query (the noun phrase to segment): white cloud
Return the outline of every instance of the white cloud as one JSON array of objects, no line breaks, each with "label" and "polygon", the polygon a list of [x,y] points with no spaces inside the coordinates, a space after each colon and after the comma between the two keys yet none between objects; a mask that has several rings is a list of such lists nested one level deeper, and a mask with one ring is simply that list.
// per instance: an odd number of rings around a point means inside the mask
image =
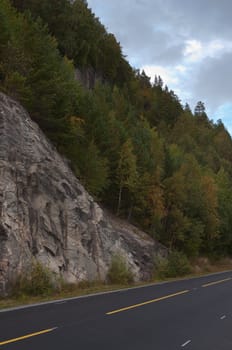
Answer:
[{"label": "white cloud", "polygon": [[212,40],[208,42],[202,42],[198,40],[192,39],[186,41],[186,45],[183,51],[183,54],[187,61],[194,62],[199,62],[206,58],[220,57],[222,55],[226,52],[231,52],[232,50],[232,41],[219,40],[219,39]]},{"label": "white cloud", "polygon": [[156,65],[145,65],[147,66],[143,66],[141,69],[145,71],[145,72],[151,79],[152,83],[154,80],[155,75],[160,76],[163,80],[165,84],[169,85],[178,84],[178,77],[173,69],[173,68]]},{"label": "white cloud", "polygon": [[[212,116],[218,107],[232,102],[232,72],[231,68],[232,50],[232,28],[231,23],[232,1],[228,0],[196,0],[192,1],[174,0],[88,0],[89,5],[110,31],[114,33],[120,42],[129,61],[136,68],[144,69],[147,75],[152,77],[152,82],[155,75],[160,75],[169,88],[175,91],[183,102],[187,101],[193,108],[197,100],[203,100]],[[223,108],[220,112],[221,118],[225,112],[225,121],[228,125],[230,120],[226,116],[229,112]],[[118,10],[121,4],[122,10]]]},{"label": "white cloud", "polygon": [[176,68],[176,70],[181,73],[185,73],[187,71],[187,67],[183,65],[179,64],[181,65],[177,65]]},{"label": "white cloud", "polygon": [[203,48],[201,42],[197,40],[187,40],[186,42],[186,46],[183,53],[185,57],[191,61],[198,61],[200,58],[201,60]]},{"label": "white cloud", "polygon": [[145,65],[140,69],[144,70],[147,75],[147,76],[151,77],[151,82],[153,82],[156,75],[161,77],[163,81],[170,89],[174,90],[177,95],[185,101],[191,98],[191,94],[189,90],[187,88],[186,90],[186,85],[189,81],[189,74],[191,70],[187,65],[181,64],[180,65],[172,66],[150,65]]}]

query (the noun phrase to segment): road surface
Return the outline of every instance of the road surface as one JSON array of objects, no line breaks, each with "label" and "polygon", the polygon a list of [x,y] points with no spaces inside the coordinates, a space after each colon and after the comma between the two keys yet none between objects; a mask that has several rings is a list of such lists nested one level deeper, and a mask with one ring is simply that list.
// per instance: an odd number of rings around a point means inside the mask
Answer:
[{"label": "road surface", "polygon": [[198,350],[232,350],[232,271],[191,279],[152,285],[148,286],[98,295],[67,300],[15,310],[0,312],[0,349],[31,350],[113,350],[173,350],[177,349]]}]

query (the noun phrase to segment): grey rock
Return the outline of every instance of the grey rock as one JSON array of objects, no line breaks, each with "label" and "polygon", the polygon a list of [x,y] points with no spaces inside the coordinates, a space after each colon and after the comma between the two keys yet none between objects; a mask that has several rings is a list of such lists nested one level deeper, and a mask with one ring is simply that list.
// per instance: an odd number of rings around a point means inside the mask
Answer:
[{"label": "grey rock", "polygon": [[68,162],[58,154],[39,128],[30,118],[26,111],[16,102],[0,92],[0,295],[6,293],[10,284],[30,267],[33,260],[38,261],[46,266],[69,282],[75,282],[83,280],[105,279],[113,255],[117,253],[124,256],[136,279],[145,279],[149,277],[152,269],[154,252],[166,251],[148,236],[133,226],[115,218],[102,210],[89,194],[85,190],[68,166]]},{"label": "grey rock", "polygon": [[96,71],[91,67],[87,67],[89,68],[81,68],[83,69],[77,68],[75,70],[75,77],[79,82],[81,85],[88,89],[93,89],[98,81],[103,83],[104,81],[103,75]]}]

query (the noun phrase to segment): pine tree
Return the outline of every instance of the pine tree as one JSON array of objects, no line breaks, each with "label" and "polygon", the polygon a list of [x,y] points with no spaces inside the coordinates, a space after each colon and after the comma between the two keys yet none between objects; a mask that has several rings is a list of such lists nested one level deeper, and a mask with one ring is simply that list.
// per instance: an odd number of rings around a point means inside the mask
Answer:
[{"label": "pine tree", "polygon": [[196,106],[194,110],[195,117],[196,116],[201,116],[205,114],[205,106],[203,102],[201,101],[199,101]]}]

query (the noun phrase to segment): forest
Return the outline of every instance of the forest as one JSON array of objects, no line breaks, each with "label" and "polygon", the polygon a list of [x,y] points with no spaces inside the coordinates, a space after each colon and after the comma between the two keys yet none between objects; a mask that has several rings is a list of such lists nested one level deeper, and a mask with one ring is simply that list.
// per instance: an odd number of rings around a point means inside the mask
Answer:
[{"label": "forest", "polygon": [[[115,36],[106,30],[84,0],[0,0],[0,90],[18,100],[27,110],[62,155],[69,159],[73,171],[95,199],[113,213],[135,224],[170,249],[182,252],[189,257],[206,256],[219,257],[232,255],[232,139],[221,120],[214,122],[208,118],[204,104],[199,100],[193,112],[187,104],[183,105],[176,94],[163,84],[162,78],[157,76],[153,82],[144,72],[130,66]],[[98,78],[92,88],[87,88],[75,78],[76,69],[84,72],[90,69],[97,73]]]}]

